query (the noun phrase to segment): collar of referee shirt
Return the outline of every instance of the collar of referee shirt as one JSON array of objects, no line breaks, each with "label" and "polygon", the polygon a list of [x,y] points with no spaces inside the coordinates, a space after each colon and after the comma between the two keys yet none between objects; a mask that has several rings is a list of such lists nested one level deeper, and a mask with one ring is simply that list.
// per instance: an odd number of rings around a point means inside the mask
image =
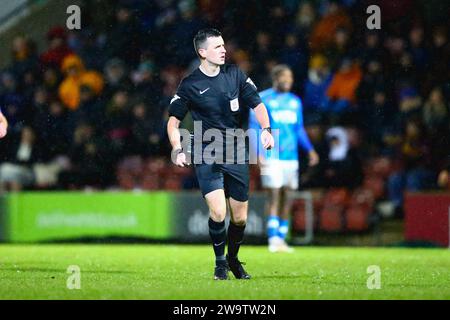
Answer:
[{"label": "collar of referee shirt", "polygon": [[213,75],[209,73],[208,72],[203,65],[202,63],[199,67],[199,70],[204,74],[209,77],[216,77],[220,72],[220,68],[221,70],[220,66],[217,66],[217,68]]}]

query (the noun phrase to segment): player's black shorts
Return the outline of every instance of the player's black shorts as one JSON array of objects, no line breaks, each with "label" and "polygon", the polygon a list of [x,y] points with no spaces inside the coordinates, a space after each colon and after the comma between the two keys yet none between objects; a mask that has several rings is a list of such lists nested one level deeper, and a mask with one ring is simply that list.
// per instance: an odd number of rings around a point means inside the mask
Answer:
[{"label": "player's black shorts", "polygon": [[224,189],[225,195],[228,199],[230,197],[238,201],[244,202],[248,200],[249,184],[249,164],[219,164],[215,163],[213,164],[199,164],[195,165],[195,169],[197,177],[203,197],[210,192],[219,189]]}]

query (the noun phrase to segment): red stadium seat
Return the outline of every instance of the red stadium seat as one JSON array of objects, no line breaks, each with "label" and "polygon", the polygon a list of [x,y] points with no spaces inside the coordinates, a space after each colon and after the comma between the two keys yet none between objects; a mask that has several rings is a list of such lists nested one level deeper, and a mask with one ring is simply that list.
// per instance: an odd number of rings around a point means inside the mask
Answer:
[{"label": "red stadium seat", "polygon": [[339,188],[337,189],[331,189],[326,193],[324,201],[324,205],[327,206],[338,206],[343,207],[347,206],[348,202],[349,202],[350,194],[349,190],[348,190],[344,188]]},{"label": "red stadium seat", "polygon": [[366,177],[363,183],[363,187],[366,189],[370,190],[373,194],[374,199],[377,200],[383,197],[385,193],[385,182],[381,177],[375,176],[368,176],[370,177]]},{"label": "red stadium seat", "polygon": [[323,209],[324,205],[324,197],[319,197],[321,198],[315,198],[313,201],[313,205],[315,214],[318,215],[319,212]]},{"label": "red stadium seat", "polygon": [[120,188],[127,190],[131,190],[135,188],[135,179],[129,174],[118,174],[117,178]]},{"label": "red stadium seat", "polygon": [[164,158],[148,158],[145,164],[145,171],[149,173],[156,174],[158,173],[165,168],[170,160],[168,160]]},{"label": "red stadium seat", "polygon": [[258,165],[250,165],[249,168],[250,177],[256,177],[260,178],[260,170]]},{"label": "red stadium seat", "polygon": [[143,169],[143,162],[141,156],[131,156],[125,158],[118,164],[116,174],[118,183],[121,188],[126,190],[130,190],[136,187],[140,183],[138,183],[141,178],[142,173]]},{"label": "red stadium seat", "polygon": [[175,165],[171,164],[170,164],[166,166],[164,170],[165,172],[169,171],[171,175],[175,175],[179,177],[181,179],[184,177],[189,176],[193,174],[193,168],[191,167],[179,167]]},{"label": "red stadium seat", "polygon": [[261,189],[260,186],[260,178],[250,177],[249,183],[249,187],[250,191],[256,191]]},{"label": "red stadium seat", "polygon": [[258,165],[250,165],[249,168],[250,189],[252,191],[262,190],[261,183],[261,179],[260,170]]},{"label": "red stadium seat", "polygon": [[[305,201],[302,199],[298,199],[294,201],[291,212],[292,216],[292,220],[293,230],[297,232],[303,232],[306,227],[306,214]],[[313,199],[313,215],[314,229],[317,229],[320,219],[320,213],[323,207],[322,199]]]},{"label": "red stadium seat", "polygon": [[139,156],[129,156],[131,157],[127,157],[120,162],[118,166],[118,171],[127,173],[135,176],[139,176],[142,172],[143,168],[143,161],[141,157]]},{"label": "red stadium seat", "polygon": [[351,127],[347,127],[346,130],[347,135],[349,144],[354,148],[359,148],[361,145],[362,141],[361,137],[361,133],[357,128]]},{"label": "red stadium seat", "polygon": [[304,200],[295,200],[293,203],[291,214],[292,214],[292,227],[294,231],[298,232],[302,232],[305,230],[306,222],[306,213]]},{"label": "red stadium seat", "polygon": [[141,183],[141,187],[146,190],[156,190],[160,188],[160,179],[158,174],[145,174],[143,178]]},{"label": "red stadium seat", "polygon": [[345,213],[346,229],[348,231],[352,231],[356,232],[367,231],[369,227],[369,217],[371,213],[371,208],[366,208],[358,206],[348,208]]},{"label": "red stadium seat", "polygon": [[369,227],[369,217],[373,211],[374,203],[374,195],[371,189],[360,188],[360,189],[355,190],[351,197],[350,206],[345,212],[345,216],[346,230],[351,231],[358,232],[367,231]]},{"label": "red stadium seat", "polygon": [[343,230],[343,212],[344,208],[335,206],[325,206],[321,211],[319,215],[319,230],[329,232],[339,232]]},{"label": "red stadium seat", "polygon": [[180,176],[174,175],[169,175],[164,178],[162,184],[162,188],[165,190],[177,191],[182,189],[182,180]]},{"label": "red stadium seat", "polygon": [[385,179],[393,172],[394,166],[393,162],[388,158],[386,157],[378,157],[380,158],[375,158],[370,161],[369,162],[365,167],[365,172],[367,176],[376,176]]},{"label": "red stadium seat", "polygon": [[352,207],[356,207],[357,206],[359,207],[372,208],[374,203],[374,196],[372,190],[363,188],[361,188],[354,191],[351,197],[350,204],[348,204]]},{"label": "red stadium seat", "polygon": [[181,190],[183,185],[183,181],[184,181],[186,177],[193,175],[193,167],[179,167],[172,164],[167,164],[166,166],[160,169],[158,173],[160,180],[162,183],[161,187],[166,190]]}]

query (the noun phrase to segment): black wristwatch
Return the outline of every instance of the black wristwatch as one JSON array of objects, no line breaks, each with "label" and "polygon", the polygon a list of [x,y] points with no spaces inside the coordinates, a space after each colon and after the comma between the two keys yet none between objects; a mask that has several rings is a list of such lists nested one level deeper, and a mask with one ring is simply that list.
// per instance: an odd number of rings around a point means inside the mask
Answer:
[{"label": "black wristwatch", "polygon": [[174,150],[172,150],[172,153],[175,157],[179,155],[178,154],[183,152],[183,149],[182,148],[178,148]]},{"label": "black wristwatch", "polygon": [[263,131],[267,130],[271,135],[272,132],[271,127],[265,127],[267,128],[263,128],[263,130],[261,131]]}]

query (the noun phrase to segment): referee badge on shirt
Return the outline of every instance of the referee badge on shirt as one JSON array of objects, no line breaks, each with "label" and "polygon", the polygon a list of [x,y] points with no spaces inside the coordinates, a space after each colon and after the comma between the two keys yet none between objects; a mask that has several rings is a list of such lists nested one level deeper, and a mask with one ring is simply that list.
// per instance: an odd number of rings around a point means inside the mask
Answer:
[{"label": "referee badge on shirt", "polygon": [[239,102],[238,98],[236,98],[230,101],[230,105],[231,111],[235,112],[239,110]]}]

